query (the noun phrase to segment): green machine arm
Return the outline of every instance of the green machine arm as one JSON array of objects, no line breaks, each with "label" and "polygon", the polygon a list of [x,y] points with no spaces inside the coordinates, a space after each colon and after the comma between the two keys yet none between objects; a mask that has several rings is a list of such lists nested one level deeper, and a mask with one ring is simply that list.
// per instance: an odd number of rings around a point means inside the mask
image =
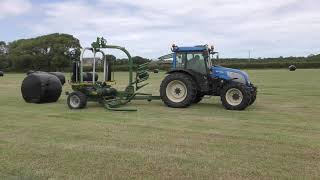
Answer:
[{"label": "green machine arm", "polygon": [[132,58],[130,54],[124,47],[112,45],[107,45],[107,41],[102,37],[100,38],[98,37],[96,42],[92,43],[92,47],[95,51],[99,51],[101,49],[118,49],[120,50],[126,54],[128,58],[129,76],[129,82],[128,86],[132,86],[134,82],[133,81],[133,62]]}]

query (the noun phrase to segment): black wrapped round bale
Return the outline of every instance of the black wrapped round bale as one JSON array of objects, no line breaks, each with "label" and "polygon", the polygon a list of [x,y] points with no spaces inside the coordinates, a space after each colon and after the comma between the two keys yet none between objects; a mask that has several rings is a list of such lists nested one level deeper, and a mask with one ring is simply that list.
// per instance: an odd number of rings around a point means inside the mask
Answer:
[{"label": "black wrapped round bale", "polygon": [[32,70],[28,70],[30,71],[27,71],[26,75],[29,75],[36,72]]},{"label": "black wrapped round bale", "polygon": [[[93,78],[93,73],[91,72],[86,72],[88,73],[84,73],[83,81],[87,81],[92,82]],[[98,81],[98,75],[99,74],[95,73],[95,81]]]},{"label": "black wrapped round bale", "polygon": [[60,72],[49,72],[49,74],[51,74],[57,77],[60,81],[62,85],[62,87],[65,83],[66,82],[64,74]]},{"label": "black wrapped round bale", "polygon": [[[88,73],[84,73],[83,77],[83,81],[85,81],[92,82],[93,78],[93,73],[91,72],[86,72]],[[99,74],[95,73],[95,81],[98,81],[98,75]]]},{"label": "black wrapped round bale", "polygon": [[0,71],[0,77],[3,77],[4,76],[4,72],[2,71]]},{"label": "black wrapped round bale", "polygon": [[289,67],[290,72],[291,71],[296,71],[297,68],[295,67],[297,66],[291,65]]},{"label": "black wrapped round bale", "polygon": [[[90,82],[92,82],[93,79],[92,76],[93,73],[91,72],[86,72],[84,73],[83,74],[83,81]],[[73,75],[72,74],[71,81],[73,82],[77,81],[76,80],[75,76]],[[98,75],[99,74],[95,73],[95,81],[98,81]]]},{"label": "black wrapped round bale", "polygon": [[55,76],[51,74],[45,73],[32,73],[25,78],[22,83],[21,89],[22,95],[25,101],[29,103],[48,103],[55,102],[60,98],[62,90],[62,86],[60,80]]},{"label": "black wrapped round bale", "polygon": [[50,72],[36,71],[30,70],[25,74],[29,75],[35,73],[48,73],[57,77],[60,81],[62,85],[64,85],[66,81],[65,78],[64,74],[60,72]]}]

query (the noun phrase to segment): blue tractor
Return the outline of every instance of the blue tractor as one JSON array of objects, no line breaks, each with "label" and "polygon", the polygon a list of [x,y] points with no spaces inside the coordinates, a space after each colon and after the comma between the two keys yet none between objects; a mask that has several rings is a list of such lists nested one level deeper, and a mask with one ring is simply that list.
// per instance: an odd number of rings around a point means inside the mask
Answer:
[{"label": "blue tractor", "polygon": [[172,46],[173,58],[172,69],[166,74],[168,74],[162,82],[160,88],[160,96],[163,102],[168,106],[174,108],[185,108],[195,103],[199,103],[205,95],[214,96],[219,96],[224,107],[229,110],[244,110],[255,102],[257,94],[257,88],[250,82],[248,74],[243,71],[214,65],[212,65],[212,57],[218,53],[214,51],[214,47],[209,47],[206,45],[191,47],[179,47],[175,45]]}]

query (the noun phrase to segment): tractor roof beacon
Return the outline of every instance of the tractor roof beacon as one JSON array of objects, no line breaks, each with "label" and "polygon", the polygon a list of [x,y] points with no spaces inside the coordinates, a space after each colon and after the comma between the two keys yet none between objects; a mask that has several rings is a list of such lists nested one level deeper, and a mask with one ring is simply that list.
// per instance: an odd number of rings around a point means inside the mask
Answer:
[{"label": "tractor roof beacon", "polygon": [[[97,102],[105,106],[107,109],[117,111],[136,111],[136,109],[125,109],[119,107],[128,103],[133,100],[146,100],[150,101],[154,99],[160,99],[160,96],[152,96],[151,94],[137,93],[137,91],[147,85],[147,83],[142,83],[149,78],[148,68],[148,64],[143,64],[138,66],[134,78],[133,65],[133,61],[129,52],[123,47],[111,45],[107,45],[106,39],[102,38],[97,38],[96,42],[92,43],[92,47],[85,48],[81,50],[80,61],[73,61],[73,71],[71,85],[73,92],[71,93],[67,92],[68,97],[67,101],[69,108],[74,109],[81,109],[86,107],[88,101],[92,101]],[[103,49],[119,49],[127,55],[128,61],[129,76],[128,77],[129,81],[127,86],[123,91],[119,91],[111,86],[115,83],[114,78],[114,74],[112,70],[112,63],[108,61],[104,52]],[[89,51],[93,53],[93,57],[92,59],[93,63],[92,80],[83,77],[87,74],[83,72],[83,58],[86,51]],[[102,53],[103,69],[103,81],[101,82],[96,80],[95,73],[96,75],[96,57],[97,53]]]},{"label": "tractor roof beacon", "polygon": [[255,102],[257,93],[257,88],[250,82],[248,74],[243,71],[235,69],[227,68],[215,65],[212,66],[215,54],[219,59],[218,52],[214,52],[214,46],[210,47],[207,45],[203,45],[191,47],[180,47],[173,44],[172,49],[173,54],[171,55],[173,59],[172,68],[168,73],[168,74],[162,82],[160,88],[160,96],[162,100],[167,106],[175,108],[184,108],[196,103],[200,102],[205,95],[214,96],[220,96],[222,103],[227,110],[243,110]]}]

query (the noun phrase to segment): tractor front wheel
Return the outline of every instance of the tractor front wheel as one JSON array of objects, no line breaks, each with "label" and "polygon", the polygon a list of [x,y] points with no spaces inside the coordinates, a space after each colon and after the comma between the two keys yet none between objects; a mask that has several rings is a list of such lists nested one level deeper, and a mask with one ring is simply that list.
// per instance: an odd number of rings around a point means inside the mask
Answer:
[{"label": "tractor front wheel", "polygon": [[73,93],[69,94],[67,101],[68,105],[70,109],[82,109],[86,107],[87,103],[87,99],[86,95],[81,92],[71,92]]},{"label": "tractor front wheel", "polygon": [[163,102],[168,106],[174,108],[184,108],[189,106],[194,102],[197,92],[196,85],[194,81],[189,75],[181,73],[172,73],[174,74],[169,74],[162,82],[160,88],[160,95]]},{"label": "tractor front wheel", "polygon": [[257,95],[257,88],[253,85],[251,85],[251,100],[249,104],[250,105],[251,105],[256,101]]},{"label": "tractor front wheel", "polygon": [[238,83],[232,83],[225,85],[221,93],[221,99],[222,103],[226,109],[231,110],[243,110],[247,108],[250,104],[251,100],[251,93],[249,89],[249,88],[242,84]]}]

